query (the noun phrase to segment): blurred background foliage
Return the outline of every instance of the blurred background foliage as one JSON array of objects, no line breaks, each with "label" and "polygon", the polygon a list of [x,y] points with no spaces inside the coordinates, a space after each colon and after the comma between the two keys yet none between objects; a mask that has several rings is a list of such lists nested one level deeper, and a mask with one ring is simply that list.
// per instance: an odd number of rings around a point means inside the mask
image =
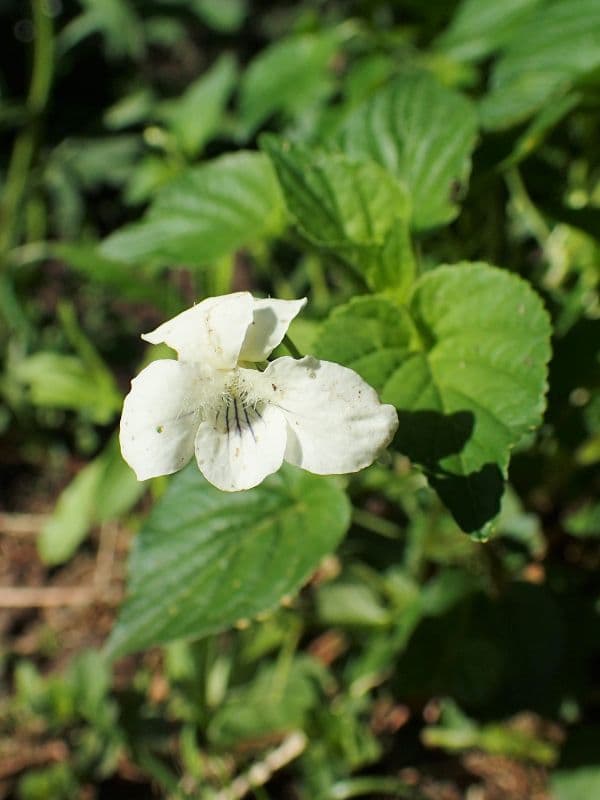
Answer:
[{"label": "blurred background foliage", "polygon": [[[304,0],[298,3],[224,0],[0,0],[0,189],[0,379],[1,603],[0,796],[25,800],[88,798],[229,798],[339,800],[352,797],[590,800],[600,795],[600,642],[598,577],[600,422],[598,290],[600,241],[600,7],[596,0],[398,0]],[[127,383],[146,357],[138,335],[199,297],[242,288],[283,297],[310,296],[309,313],[293,327],[299,349],[309,351],[329,310],[362,289],[358,278],[322,253],[306,249],[287,225],[279,187],[257,147],[261,133],[275,132],[304,147],[333,140],[383,86],[416,72],[470,98],[477,116],[448,121],[447,137],[460,148],[476,141],[471,167],[443,208],[430,208],[424,188],[413,212],[414,250],[421,269],[459,260],[487,260],[526,277],[543,296],[555,328],[545,424],[512,455],[510,481],[495,534],[483,545],[466,537],[405,457],[394,455],[393,471],[376,464],[352,482],[353,525],[334,556],[328,556],[299,596],[259,619],[241,620],[234,631],[189,642],[178,641],[109,665],[100,651],[123,594],[124,563],[132,535],[166,484],[139,485],[120,458],[114,431]]]}]

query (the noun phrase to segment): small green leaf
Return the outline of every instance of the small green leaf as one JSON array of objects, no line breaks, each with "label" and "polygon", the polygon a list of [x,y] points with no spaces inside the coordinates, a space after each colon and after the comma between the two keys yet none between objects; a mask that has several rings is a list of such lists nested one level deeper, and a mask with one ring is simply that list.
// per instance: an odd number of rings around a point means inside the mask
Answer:
[{"label": "small green leaf", "polygon": [[293,660],[289,669],[282,671],[280,664],[264,664],[250,683],[231,690],[226,699],[210,721],[207,732],[210,741],[220,746],[229,748],[241,741],[303,728],[309,711],[320,702],[318,679],[323,668],[309,657],[300,655]]},{"label": "small green leaf", "polygon": [[61,494],[51,516],[42,529],[38,542],[39,553],[44,563],[52,565],[63,563],[70,559],[93,525],[115,519],[130,509],[137,501],[146,489],[146,484],[137,481],[134,474],[121,457],[117,437],[114,436],[100,455],[82,469]]},{"label": "small green leaf", "polygon": [[396,438],[397,447],[425,470],[429,480],[464,531],[487,533],[488,524],[498,515],[511,447],[540,422],[545,403],[546,371],[550,353],[550,324],[540,299],[525,282],[510,273],[482,264],[461,264],[437,268],[423,276],[415,287],[408,309],[398,308],[384,298],[359,299],[334,313],[324,325],[316,350],[319,356],[347,363],[380,390],[383,401],[393,403],[399,411],[400,426]]},{"label": "small green leaf", "polygon": [[189,87],[179,98],[163,102],[159,109],[159,115],[166,123],[175,135],[184,153],[191,158],[199,154],[204,145],[218,130],[224,110],[236,80],[237,70],[235,59],[226,53],[217,61],[213,67],[194,82]]},{"label": "small green leaf", "polygon": [[340,140],[344,151],[356,158],[372,158],[407,185],[412,203],[412,224],[417,229],[425,229],[450,222],[458,213],[457,199],[464,193],[470,170],[470,155],[475,145],[477,130],[477,117],[471,102],[461,95],[444,87],[427,73],[407,73],[395,79],[354,110],[342,125]]},{"label": "small green leaf", "polygon": [[329,30],[316,34],[304,34],[290,36],[277,42],[259,53],[244,73],[240,89],[240,115],[242,128],[245,136],[250,136],[268,117],[277,112],[294,116],[329,94],[332,88],[332,82],[328,66],[339,44],[339,35]]},{"label": "small green leaf", "polygon": [[82,13],[70,21],[62,30],[58,39],[59,48],[64,52],[79,44],[82,40],[93,34],[99,34],[102,38],[107,57],[114,58],[128,57],[139,58],[144,54],[145,47],[142,21],[127,0],[80,0],[80,4],[84,9]]},{"label": "small green leaf", "polygon": [[596,762],[575,767],[556,770],[551,777],[551,785],[553,796],[556,800],[590,800],[600,794],[600,767]]},{"label": "small green leaf", "polygon": [[245,245],[278,233],[284,225],[284,206],[275,174],[269,160],[262,154],[240,151],[231,155],[226,155],[198,167],[191,168],[159,191],[154,202],[142,221],[122,228],[104,241],[101,250],[106,257],[133,263],[146,260],[159,263],[177,262],[191,266],[207,265]]},{"label": "small green leaf", "polygon": [[496,63],[492,73],[490,90],[480,105],[481,116],[484,126],[491,129],[505,128],[522,121],[544,107],[551,97],[590,75],[600,68],[600,6],[596,0],[555,0],[555,2],[545,3],[531,15],[509,42],[503,55]]},{"label": "small green leaf", "polygon": [[238,30],[242,24],[247,13],[247,0],[179,0],[179,2],[184,2],[201,19],[214,30],[225,33],[232,33]]},{"label": "small green leaf", "polygon": [[340,153],[317,152],[281,141],[272,136],[262,136],[261,144],[273,162],[291,215],[299,231],[310,243],[350,264],[361,274],[373,289],[412,283],[414,267],[406,223],[409,216],[408,198],[402,186],[372,160],[355,161]]},{"label": "small green leaf", "polygon": [[511,40],[519,28],[537,6],[543,3],[543,0],[503,0],[502,4],[494,0],[462,0],[448,28],[436,41],[435,45],[453,58],[463,61],[479,60],[488,56]]},{"label": "small green leaf", "polygon": [[91,371],[79,356],[43,351],[27,357],[15,368],[15,375],[18,381],[26,385],[31,403],[37,406],[81,411],[87,413],[91,419],[99,424],[105,424],[111,420],[121,405],[121,396],[109,373]]},{"label": "small green leaf", "polygon": [[109,643],[110,654],[117,655],[178,638],[200,637],[226,628],[237,621],[274,607],[283,596],[295,592],[317,566],[322,557],[335,548],[349,526],[350,510],[347,498],[335,480],[311,475],[287,466],[259,486],[249,491],[231,494],[221,492],[203,480],[194,464],[173,478],[168,491],[155,507],[139,535],[131,558],[129,594]]},{"label": "small green leaf", "polygon": [[61,494],[52,515],[42,530],[38,542],[38,551],[43,562],[50,565],[62,564],[71,557],[88,532],[92,524],[94,513],[96,492],[104,469],[99,460],[95,460],[82,469]]},{"label": "small green leaf", "polygon": [[321,586],[316,595],[317,612],[319,621],[326,626],[371,627],[388,626],[392,620],[390,612],[385,606],[374,590],[366,584],[356,580],[347,580]]}]

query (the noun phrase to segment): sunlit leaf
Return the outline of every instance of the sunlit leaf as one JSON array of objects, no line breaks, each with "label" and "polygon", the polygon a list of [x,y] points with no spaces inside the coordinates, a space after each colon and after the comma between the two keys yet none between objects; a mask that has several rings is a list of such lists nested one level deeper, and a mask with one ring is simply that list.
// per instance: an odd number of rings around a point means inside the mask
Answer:
[{"label": "sunlit leaf", "polygon": [[192,266],[207,265],[242,246],[276,234],[283,228],[284,218],[283,201],[273,169],[268,159],[262,154],[241,151],[219,158],[200,166],[191,168],[160,190],[149,210],[140,222],[124,227],[106,239],[101,249],[107,257],[127,262],[150,261],[156,263],[174,262]]},{"label": "sunlit leaf", "polygon": [[480,105],[482,120],[485,126],[492,129],[500,129],[516,124],[542,108],[546,102],[558,92],[595,73],[600,67],[600,6],[596,0],[556,0],[539,8],[510,40],[492,72],[489,91]]},{"label": "sunlit leaf", "polygon": [[224,109],[235,82],[237,71],[235,60],[225,53],[212,68],[191,84],[179,98],[163,102],[159,109],[159,115],[172,130],[185,154],[192,157],[198,154],[206,142],[215,134],[218,129]]},{"label": "sunlit leaf", "polygon": [[395,444],[425,471],[429,480],[465,532],[487,531],[488,524],[498,515],[510,450],[526,433],[538,425],[545,405],[546,371],[550,353],[550,325],[540,299],[525,282],[510,273],[482,264],[461,264],[430,271],[418,281],[407,309],[395,308],[391,301],[380,298],[359,299],[336,312],[325,324],[317,351],[320,356],[342,361],[378,387],[384,401],[393,403],[399,411],[400,424]]},{"label": "sunlit leaf", "polygon": [[143,482],[138,482],[129,467],[123,462],[116,437],[112,438],[101,454],[85,466],[61,493],[50,517],[42,529],[38,542],[39,555],[46,564],[54,565],[68,561],[95,524],[112,520],[129,510],[138,500],[147,487]]},{"label": "sunlit leaf", "polygon": [[[261,138],[261,144],[273,162],[282,187],[288,208],[299,231],[308,241],[351,265],[364,276],[368,284],[375,289],[398,285],[412,279],[413,266],[406,222],[409,217],[409,203],[405,189],[380,166],[371,160],[359,161],[353,160],[342,154],[313,151],[277,139],[271,136]],[[399,230],[391,239],[392,230]]]},{"label": "sunlit leaf", "polygon": [[443,86],[428,74],[411,72],[399,76],[354,110],[343,124],[340,139],[343,149],[353,157],[370,157],[405,183],[411,198],[413,227],[419,229],[429,228],[449,222],[458,214],[458,200],[463,195],[470,170],[470,156],[475,144],[477,129],[477,120],[475,110],[467,98]]},{"label": "sunlit leaf", "polygon": [[335,31],[328,30],[317,34],[294,35],[279,41],[262,51],[249,65],[243,76],[240,89],[240,113],[242,129],[245,135],[250,135],[264,121],[274,113],[296,114],[325,96],[331,91],[332,83],[328,66],[338,46],[339,38]]},{"label": "sunlit leaf", "polygon": [[111,654],[120,654],[177,638],[199,637],[227,628],[237,621],[273,607],[286,595],[294,593],[317,566],[322,557],[335,548],[349,525],[349,505],[345,494],[333,479],[317,477],[288,466],[253,490],[232,494],[219,491],[202,478],[194,464],[173,478],[168,491],[154,509],[138,536],[130,565],[129,594],[109,644]]},{"label": "sunlit leaf", "polygon": [[449,26],[437,40],[435,45],[454,58],[467,61],[481,59],[489,55],[511,40],[519,28],[535,8],[542,4],[544,0],[503,0],[502,4],[494,0],[462,0]]}]

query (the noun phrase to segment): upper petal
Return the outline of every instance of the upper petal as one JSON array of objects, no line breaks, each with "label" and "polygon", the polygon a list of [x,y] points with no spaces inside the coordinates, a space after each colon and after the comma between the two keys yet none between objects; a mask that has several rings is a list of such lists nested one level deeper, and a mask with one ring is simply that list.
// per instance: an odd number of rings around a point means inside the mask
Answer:
[{"label": "upper petal", "polygon": [[290,324],[307,302],[306,297],[299,300],[282,300],[270,299],[254,299],[253,316],[252,321],[247,331],[240,353],[240,360],[252,362],[264,361],[276,346],[280,344],[284,337]]},{"label": "upper petal", "polygon": [[149,333],[143,334],[142,338],[153,344],[164,343],[175,349],[182,360],[206,363],[217,369],[231,369],[236,365],[245,336],[253,318],[253,298],[249,292],[240,292],[207,299],[181,313]]},{"label": "upper petal", "polygon": [[280,410],[273,406],[266,406],[260,410],[245,406],[238,400],[229,404],[225,403],[210,420],[203,421],[197,432],[195,447],[197,462],[200,470],[211,483],[223,491],[237,491],[251,488],[262,482],[265,477],[279,469],[283,461],[287,434],[286,420]]},{"label": "upper petal", "polygon": [[272,362],[264,372],[267,389],[271,390],[270,401],[278,406],[284,413],[288,423],[288,439],[285,460],[318,474],[337,474],[354,472],[370,464],[390,442],[399,424],[394,406],[381,404],[375,391],[354,371],[334,363],[307,357],[299,360],[283,357]]},{"label": "upper petal", "polygon": [[135,472],[138,480],[169,474],[178,471],[189,461],[194,451],[194,439],[199,420],[195,403],[198,375],[191,365],[173,360],[156,360],[144,369],[132,382],[131,392],[125,397],[120,427],[120,440],[122,456]]}]

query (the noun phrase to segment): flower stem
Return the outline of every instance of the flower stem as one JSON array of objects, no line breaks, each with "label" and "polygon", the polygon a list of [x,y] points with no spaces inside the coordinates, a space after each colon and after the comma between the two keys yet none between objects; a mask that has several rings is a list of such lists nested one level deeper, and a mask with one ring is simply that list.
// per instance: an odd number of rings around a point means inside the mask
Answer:
[{"label": "flower stem", "polygon": [[355,524],[363,528],[386,538],[394,539],[398,539],[402,532],[400,526],[393,522],[363,509],[354,508],[352,514],[352,519]]},{"label": "flower stem", "polygon": [[288,350],[291,355],[295,358],[299,359],[303,357],[301,353],[287,334],[284,337],[284,338],[282,343]]},{"label": "flower stem", "polygon": [[4,267],[7,254],[17,239],[19,227],[19,216],[25,193],[30,169],[33,161],[39,129],[39,123],[49,96],[52,80],[54,56],[54,42],[51,16],[45,11],[44,0],[32,0],[32,12],[34,31],[33,60],[31,80],[26,102],[27,121],[15,139],[7,172],[3,200],[0,210],[0,266]]}]

